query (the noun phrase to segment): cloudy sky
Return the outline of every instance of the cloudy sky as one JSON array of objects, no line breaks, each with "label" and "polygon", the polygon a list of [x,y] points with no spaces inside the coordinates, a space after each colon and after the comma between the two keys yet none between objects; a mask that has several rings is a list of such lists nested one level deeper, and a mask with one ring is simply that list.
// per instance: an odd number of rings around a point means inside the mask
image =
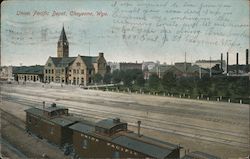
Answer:
[{"label": "cloudy sky", "polygon": [[203,59],[221,59],[219,54],[229,52],[230,56],[230,63],[235,63],[235,56],[236,52],[240,52],[240,63],[245,63],[245,51],[249,46],[249,1],[247,0],[182,0],[125,0],[121,1],[109,0],[55,1],[21,1],[5,1],[1,3],[1,65],[25,65],[44,64],[49,56],[56,56],[57,43],[63,24],[65,28],[69,43],[69,56],[77,56],[78,54],[96,56],[99,52],[103,52],[107,61],[128,62],[156,61],[165,62],[169,64],[176,62],[184,61],[184,56],[186,51],[188,61],[194,62]]}]

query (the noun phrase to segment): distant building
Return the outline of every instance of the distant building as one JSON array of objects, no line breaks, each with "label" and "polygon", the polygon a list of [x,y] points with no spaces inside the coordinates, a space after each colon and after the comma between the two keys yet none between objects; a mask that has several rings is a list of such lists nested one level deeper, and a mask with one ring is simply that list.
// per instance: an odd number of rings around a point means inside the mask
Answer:
[{"label": "distant building", "polygon": [[153,69],[157,64],[158,66],[158,64],[152,61],[145,61],[147,62],[143,62],[142,65],[142,69],[146,69],[147,68],[149,70]]},{"label": "distant building", "polygon": [[120,70],[124,70],[122,71],[126,70],[137,69],[142,70],[142,63],[119,63],[120,67],[119,65]]},{"label": "distant building", "polygon": [[[209,69],[217,65],[219,65],[220,68],[221,66],[221,60],[199,60],[195,62],[195,64],[203,68],[208,68]],[[226,62],[224,59],[222,62],[222,69],[225,70],[226,70]]]},{"label": "distant building", "polygon": [[13,75],[15,80],[19,82],[43,82],[43,75],[44,77],[43,72],[44,66],[39,65],[35,65],[33,66],[26,66],[14,67],[13,70]]},{"label": "distant building", "polygon": [[120,64],[117,62],[108,62],[108,64],[107,64],[110,68],[111,73],[115,70],[120,70]]},{"label": "distant building", "polygon": [[[177,78],[180,77],[200,77],[209,76],[210,74],[210,69],[203,68],[197,65],[192,65],[191,63],[179,62],[180,63],[175,63],[175,65],[160,65],[156,66],[152,69],[147,71],[144,71],[144,78],[147,79],[148,79],[150,75],[155,74],[157,74],[159,78],[162,78],[165,73],[172,72]],[[211,70],[211,74],[213,75],[216,74],[220,74],[223,72],[215,70]]]},{"label": "distant building", "polygon": [[15,67],[11,66],[3,66],[1,67],[0,68],[0,80],[5,80],[10,81],[14,80],[13,69]]},{"label": "distant building", "polygon": [[107,68],[106,61],[104,57],[104,53],[99,53],[99,56],[82,56],[78,55],[77,57],[69,57],[69,43],[68,43],[65,31],[63,26],[59,40],[57,44],[57,57],[49,57],[45,65],[44,70],[44,81],[47,82],[52,82],[64,84],[83,85],[91,84],[93,82],[92,78],[94,74],[100,73],[103,77],[106,72],[107,72]]}]

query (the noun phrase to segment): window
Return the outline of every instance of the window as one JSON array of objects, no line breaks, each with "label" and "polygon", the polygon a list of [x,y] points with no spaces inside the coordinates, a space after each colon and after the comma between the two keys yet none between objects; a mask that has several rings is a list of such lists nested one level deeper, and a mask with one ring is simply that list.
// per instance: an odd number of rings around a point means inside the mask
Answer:
[{"label": "window", "polygon": [[47,69],[45,69],[45,73],[47,74]]},{"label": "window", "polygon": [[62,73],[64,73],[64,69],[62,69]]},{"label": "window", "polygon": [[118,151],[114,151],[116,152],[113,152],[112,158],[120,158],[120,153]]},{"label": "window", "polygon": [[79,74],[79,70],[77,70],[77,74]]},{"label": "window", "polygon": [[81,144],[81,146],[83,149],[87,149],[88,143],[87,139],[84,139]]},{"label": "window", "polygon": [[52,127],[50,127],[50,131],[49,129],[50,134],[54,134],[54,128]]},{"label": "window", "polygon": [[32,123],[31,118],[32,117],[28,117],[28,122],[31,123]]},{"label": "window", "polygon": [[84,74],[84,70],[82,68],[81,73],[82,74]]},{"label": "window", "polygon": [[50,75],[50,68],[48,71]]},{"label": "window", "polygon": [[54,77],[52,77],[51,81],[53,82],[54,81]]},{"label": "window", "polygon": [[80,66],[81,65],[78,61],[77,64],[77,66]]},{"label": "window", "polygon": [[49,68],[51,65],[51,63],[48,63]]},{"label": "window", "polygon": [[54,71],[52,68],[52,73],[53,75]]},{"label": "window", "polygon": [[73,71],[74,75],[76,72],[75,68]]}]

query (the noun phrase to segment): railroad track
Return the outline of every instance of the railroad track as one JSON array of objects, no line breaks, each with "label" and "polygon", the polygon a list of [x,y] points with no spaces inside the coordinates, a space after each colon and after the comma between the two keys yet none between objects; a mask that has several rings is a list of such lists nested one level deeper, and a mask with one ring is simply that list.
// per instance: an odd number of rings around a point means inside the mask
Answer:
[{"label": "railroad track", "polygon": [[[0,136],[0,141],[1,145],[3,145],[8,148],[8,149],[19,157],[19,158],[24,159],[28,159],[28,157],[20,151],[14,146],[9,143],[9,142],[5,140],[1,137]],[[6,157],[0,155],[0,158],[3,157],[3,159]]]},{"label": "railroad track", "polygon": [[[225,112],[214,110],[215,112],[212,113],[204,112],[203,107],[202,109],[203,111],[198,110],[198,108],[185,108],[185,106],[180,107],[178,106],[171,106],[171,105],[166,107],[164,106],[156,106],[144,105],[136,103],[131,102],[127,103],[118,102],[100,101],[84,101],[76,99],[80,102],[82,102],[88,104],[93,104],[98,105],[98,104],[109,107],[125,109],[125,110],[129,110],[142,111],[160,114],[165,115],[173,115],[191,118],[200,119],[198,120],[208,121],[212,122],[229,124],[236,125],[240,125],[245,126],[249,121],[250,120],[246,117],[248,116],[248,112],[227,113]],[[73,101],[73,99],[70,100],[65,97],[61,98],[61,99],[56,97],[58,96],[53,96],[56,100],[57,102],[61,100],[66,101]],[[51,96],[45,95],[40,94],[39,97],[52,99],[51,98]],[[37,97],[33,94],[26,93],[27,96],[30,96]],[[1,93],[5,95],[7,93]],[[237,122],[237,121],[241,120],[241,122]],[[16,94],[14,93],[9,93],[12,94]],[[177,107],[179,108],[174,108]],[[226,118],[227,120],[224,119]]]},{"label": "railroad track", "polygon": [[[149,118],[151,119],[145,119],[145,116],[122,114],[120,112],[119,117],[122,119],[124,119],[129,122],[129,125],[133,125],[133,126],[137,125],[134,122],[138,120],[143,120],[144,125],[142,125],[142,127],[159,131],[166,133],[171,133],[176,134],[187,137],[204,140],[211,142],[219,143],[236,146],[243,148],[249,148],[249,143],[244,142],[240,142],[236,140],[231,140],[223,138],[216,137],[214,134],[218,134],[225,135],[229,137],[235,138],[235,137],[239,138],[246,139],[245,141],[248,141],[248,136],[244,135],[240,135],[237,133],[229,132],[225,132],[211,129],[185,124],[176,123],[172,123],[164,121],[157,119]],[[71,104],[70,105],[65,106],[69,108],[72,113],[77,114],[81,116],[84,114],[83,118],[84,117],[99,119],[101,119],[113,116],[119,115],[115,112],[106,111],[102,110],[91,110],[93,109],[79,107],[79,105],[75,105]],[[26,98],[21,98],[10,96],[3,96],[3,99],[7,100],[31,107],[42,107],[42,103]],[[171,129],[169,128],[170,126],[181,127],[181,128],[204,131],[204,134],[192,134],[189,132],[183,130],[177,129]],[[60,102],[59,101],[60,105],[64,105],[64,103]],[[151,126],[156,124],[156,122],[158,126]],[[209,135],[206,133],[208,132],[212,133]],[[210,135],[213,134],[213,136]]]},{"label": "railroad track", "polygon": [[13,125],[19,129],[21,130],[25,130],[26,129],[25,125],[25,121],[24,121],[12,114],[6,111],[1,108],[0,107],[1,119],[3,119],[7,121],[7,122]]}]

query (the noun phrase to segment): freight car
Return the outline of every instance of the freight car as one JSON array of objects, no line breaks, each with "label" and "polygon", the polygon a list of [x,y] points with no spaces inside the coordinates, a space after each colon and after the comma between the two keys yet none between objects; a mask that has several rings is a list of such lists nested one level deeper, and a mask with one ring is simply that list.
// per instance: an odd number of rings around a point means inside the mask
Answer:
[{"label": "freight car", "polygon": [[[68,113],[68,109],[63,107],[59,107],[54,104],[52,106],[41,109],[37,108],[31,108],[26,110],[26,122],[28,131],[55,144],[62,146],[65,144],[72,144],[76,155],[82,158],[163,158],[161,159],[170,158],[180,158],[180,152],[181,146],[161,141],[148,137],[138,134],[132,132],[127,129],[127,123],[121,122],[119,118],[111,119],[105,119],[94,123],[92,122],[73,117]],[[138,126],[140,126],[140,122],[138,122]]]},{"label": "freight car", "polygon": [[67,143],[72,143],[72,136],[73,132],[72,129],[69,129],[69,126],[74,124],[78,122],[77,118],[74,117],[69,115],[68,110],[67,108],[61,107],[56,106],[56,104],[52,104],[50,107],[42,108],[44,109],[35,108],[35,107],[25,110],[26,114],[26,130],[30,132],[41,138],[46,139],[50,142],[57,145],[62,146]]}]

